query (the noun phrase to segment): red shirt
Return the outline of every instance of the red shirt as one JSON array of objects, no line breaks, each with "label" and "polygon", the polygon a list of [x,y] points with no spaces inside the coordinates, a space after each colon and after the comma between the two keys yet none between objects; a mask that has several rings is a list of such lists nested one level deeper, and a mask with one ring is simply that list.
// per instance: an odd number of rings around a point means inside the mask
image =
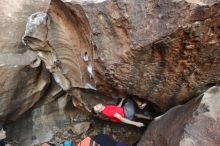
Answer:
[{"label": "red shirt", "polygon": [[113,105],[107,105],[109,106],[105,106],[104,111],[103,109],[102,114],[109,118],[112,122],[119,123],[120,123],[122,122],[113,116],[117,113],[121,115],[123,118],[124,116],[124,111],[122,107],[120,107]]}]

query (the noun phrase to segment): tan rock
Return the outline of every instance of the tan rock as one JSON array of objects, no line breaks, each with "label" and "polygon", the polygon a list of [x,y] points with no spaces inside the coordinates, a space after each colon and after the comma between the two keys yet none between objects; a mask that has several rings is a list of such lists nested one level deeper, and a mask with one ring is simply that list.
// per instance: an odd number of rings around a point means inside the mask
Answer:
[{"label": "tan rock", "polygon": [[75,124],[72,129],[73,133],[77,135],[79,135],[87,132],[90,126],[90,122],[80,122],[82,123]]},{"label": "tan rock", "polygon": [[[73,2],[65,4],[58,0],[52,0],[45,16],[34,14],[28,19],[31,20],[45,18],[41,23],[32,29],[28,29],[31,26],[28,20],[24,41],[42,60],[57,82],[64,90],[68,90],[72,88],[81,88],[94,90],[106,93],[114,97],[123,97],[127,94],[143,98],[153,103],[158,110],[163,112],[176,105],[187,101],[194,96],[200,94],[212,84],[219,83],[219,77],[220,64],[219,53],[219,35],[218,31],[219,15],[218,11],[220,6],[218,1],[167,1],[149,2],[141,1],[136,2],[130,1],[106,1],[92,5],[88,4],[78,5]],[[207,33],[212,34],[207,37]]]}]

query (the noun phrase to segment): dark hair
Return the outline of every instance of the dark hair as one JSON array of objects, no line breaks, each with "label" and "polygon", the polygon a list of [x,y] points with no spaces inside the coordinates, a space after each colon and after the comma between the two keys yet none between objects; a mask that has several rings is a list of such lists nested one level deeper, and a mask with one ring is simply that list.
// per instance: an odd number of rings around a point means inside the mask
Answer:
[{"label": "dark hair", "polygon": [[0,122],[0,131],[3,127],[3,124],[4,123]]}]

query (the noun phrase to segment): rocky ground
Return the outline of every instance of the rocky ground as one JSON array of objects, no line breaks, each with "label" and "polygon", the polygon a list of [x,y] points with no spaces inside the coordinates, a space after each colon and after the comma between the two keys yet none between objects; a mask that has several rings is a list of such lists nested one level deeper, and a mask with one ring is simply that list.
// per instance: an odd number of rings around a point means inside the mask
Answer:
[{"label": "rocky ground", "polygon": [[75,145],[85,138],[85,137],[90,136],[88,137],[93,137],[98,134],[103,133],[101,134],[106,134],[113,138],[113,139],[117,141],[122,142],[130,146],[131,145],[137,141],[139,140],[145,129],[146,128],[139,128],[131,126],[124,125],[112,124],[111,122],[101,121],[96,119],[93,123],[88,122],[86,123],[80,123],[73,126],[65,127],[67,128],[63,129],[54,135],[53,139],[50,141],[56,144],[64,142],[62,141],[65,140],[71,140],[73,141],[73,145]]},{"label": "rocky ground", "polygon": [[[58,130],[50,140],[44,142],[50,142],[57,145],[58,146],[63,143],[64,140],[71,140],[73,143],[73,145],[77,145],[77,143],[78,143],[86,137],[93,137],[97,135],[98,134],[104,134],[108,135],[113,139],[118,142],[122,142],[130,146],[134,143],[140,140],[141,135],[143,134],[146,128],[138,128],[133,126],[129,126],[124,124],[118,125],[120,124],[113,124],[112,122],[100,120],[96,118],[92,121],[88,121],[76,123],[72,125],[66,126],[65,128]],[[13,146],[19,146],[21,142],[17,141],[9,141],[9,143]],[[37,144],[33,146],[41,146],[41,144]]]}]

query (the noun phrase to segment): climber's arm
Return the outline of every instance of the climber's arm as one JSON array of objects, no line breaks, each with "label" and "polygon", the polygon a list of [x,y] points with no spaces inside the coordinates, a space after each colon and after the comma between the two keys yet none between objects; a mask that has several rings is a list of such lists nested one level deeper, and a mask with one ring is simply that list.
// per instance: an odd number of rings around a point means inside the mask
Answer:
[{"label": "climber's arm", "polygon": [[126,98],[122,98],[122,101],[121,99],[120,103],[116,106],[121,107],[125,99]]},{"label": "climber's arm", "polygon": [[132,121],[121,116],[121,115],[117,113],[113,115],[115,116],[114,117],[121,121],[121,122],[132,125],[139,127],[143,127],[145,125],[143,123],[139,122]]}]

